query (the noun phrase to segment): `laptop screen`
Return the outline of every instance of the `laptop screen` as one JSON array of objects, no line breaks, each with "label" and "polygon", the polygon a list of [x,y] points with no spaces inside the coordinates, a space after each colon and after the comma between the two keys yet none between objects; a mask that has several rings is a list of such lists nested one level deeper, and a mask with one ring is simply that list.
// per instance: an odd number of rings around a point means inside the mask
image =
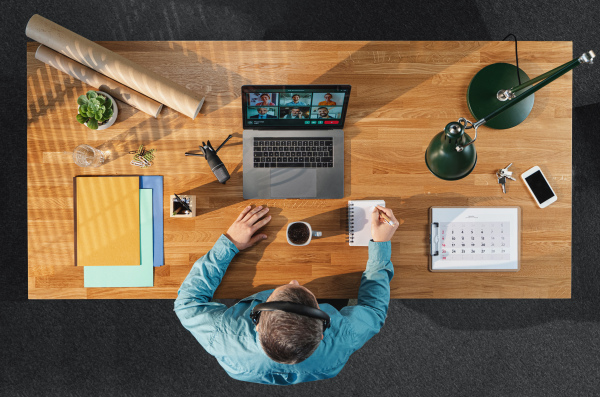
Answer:
[{"label": "laptop screen", "polygon": [[257,129],[338,129],[343,128],[347,109],[351,87],[347,85],[247,85],[242,87],[242,101],[243,123],[244,128]]}]

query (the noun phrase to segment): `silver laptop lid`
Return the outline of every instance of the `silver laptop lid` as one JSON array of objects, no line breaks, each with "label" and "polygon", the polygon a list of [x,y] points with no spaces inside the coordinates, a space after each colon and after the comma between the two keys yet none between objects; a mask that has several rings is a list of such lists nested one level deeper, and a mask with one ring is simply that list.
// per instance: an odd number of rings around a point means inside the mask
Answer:
[{"label": "silver laptop lid", "polygon": [[349,100],[351,85],[244,85],[242,89],[242,116],[244,129],[267,130],[320,130],[343,129]]}]

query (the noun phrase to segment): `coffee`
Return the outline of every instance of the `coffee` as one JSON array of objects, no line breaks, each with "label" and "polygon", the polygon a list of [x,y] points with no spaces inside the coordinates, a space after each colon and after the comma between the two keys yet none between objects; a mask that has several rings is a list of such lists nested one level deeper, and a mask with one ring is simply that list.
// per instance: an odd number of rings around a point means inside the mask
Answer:
[{"label": "coffee", "polygon": [[310,236],[310,232],[309,228],[306,224],[302,223],[294,223],[288,227],[288,232],[287,230],[289,240],[294,244],[300,245],[304,244],[308,241]]}]

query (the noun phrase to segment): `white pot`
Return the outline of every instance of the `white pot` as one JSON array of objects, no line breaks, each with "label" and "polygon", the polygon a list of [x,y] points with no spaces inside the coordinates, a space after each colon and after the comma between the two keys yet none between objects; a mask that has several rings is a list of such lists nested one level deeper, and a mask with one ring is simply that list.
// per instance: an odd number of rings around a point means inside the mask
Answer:
[{"label": "white pot", "polygon": [[[101,94],[106,97],[112,101],[113,109],[113,116],[103,124],[98,126],[98,130],[103,130],[108,128],[113,125],[117,118],[118,112],[118,108],[115,100],[108,93],[101,91],[96,91],[96,93]],[[83,124],[87,126],[87,122]]]}]

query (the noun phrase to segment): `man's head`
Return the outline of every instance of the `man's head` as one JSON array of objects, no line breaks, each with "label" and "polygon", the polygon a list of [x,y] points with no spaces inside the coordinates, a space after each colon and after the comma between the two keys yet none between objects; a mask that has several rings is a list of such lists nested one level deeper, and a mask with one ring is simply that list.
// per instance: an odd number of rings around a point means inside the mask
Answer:
[{"label": "man's head", "polygon": [[331,101],[332,97],[332,94],[328,93],[327,92],[324,96],[325,100],[327,101]]},{"label": "man's head", "polygon": [[258,109],[258,113],[262,115],[263,115],[267,114],[268,110],[269,109],[265,107],[261,107],[259,108]]},{"label": "man's head", "polygon": [[291,114],[293,117],[297,117],[300,113],[300,109],[298,108],[292,108],[291,110]]},{"label": "man's head", "polygon": [[300,98],[301,97],[297,94],[294,94],[292,97],[293,102],[298,102]]},{"label": "man's head", "polygon": [[[259,323],[256,327],[261,345],[268,357],[277,362],[287,364],[296,364],[302,362],[314,352],[323,338],[323,321],[319,319],[282,311],[277,310],[261,312]],[[292,280],[290,283],[276,288],[270,296],[267,301],[286,301],[300,304],[318,309],[318,304],[314,294],[304,287],[300,286],[296,280]]]},{"label": "man's head", "polygon": [[324,118],[328,116],[329,111],[328,109],[324,107],[320,107],[319,109],[318,107],[318,112],[320,117]]}]

